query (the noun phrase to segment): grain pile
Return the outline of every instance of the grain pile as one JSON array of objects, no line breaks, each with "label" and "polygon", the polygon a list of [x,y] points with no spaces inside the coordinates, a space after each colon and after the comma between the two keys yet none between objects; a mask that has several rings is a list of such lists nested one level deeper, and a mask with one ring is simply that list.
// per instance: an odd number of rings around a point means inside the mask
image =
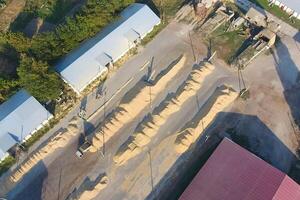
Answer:
[{"label": "grain pile", "polygon": [[[111,117],[107,118],[104,123],[101,130],[95,133],[95,135],[92,140],[93,147],[89,151],[94,152],[103,147],[102,145],[113,137],[115,133],[137,116],[148,106],[150,101],[149,88],[145,86],[130,102],[121,104],[119,106],[116,110]],[[151,86],[151,99],[154,100],[162,92],[163,92],[170,82],[172,82],[180,70],[183,68],[186,61],[186,57],[184,55],[172,68],[167,74],[163,76],[157,81],[155,85]],[[103,136],[104,133],[104,138]]]},{"label": "grain pile", "polygon": [[175,141],[175,148],[176,152],[181,153],[185,152],[190,146],[192,144],[196,141],[203,132],[213,121],[217,115],[217,114],[223,110],[230,104],[235,100],[238,95],[237,92],[236,92],[229,87],[224,85],[222,86],[217,88],[213,95],[212,95],[208,101],[204,106],[200,112],[200,117],[201,119],[195,127],[186,129],[180,133],[177,137]]},{"label": "grain pile", "polygon": [[98,195],[101,190],[102,190],[107,186],[108,182],[108,178],[107,176],[103,176],[99,181],[91,190],[87,190],[82,193],[79,198],[79,200],[84,200],[93,199]]},{"label": "grain pile", "polygon": [[56,149],[64,147],[68,142],[71,138],[78,134],[78,128],[77,126],[78,120],[77,118],[73,118],[69,123],[67,128],[63,131],[62,131],[47,143],[47,145],[42,148],[38,151],[34,153],[29,157],[27,161],[20,165],[16,171],[10,176],[10,180],[13,182],[17,182],[28,172],[40,161],[42,160],[49,155],[53,153]]},{"label": "grain pile", "polygon": [[171,100],[164,102],[163,107],[158,114],[153,114],[152,117],[145,121],[138,129],[139,131],[134,133],[117,152],[113,159],[117,165],[121,165],[125,163],[130,159],[134,157],[141,152],[142,147],[146,146],[156,134],[158,131],[159,127],[163,125],[167,120],[169,116],[175,113],[180,110],[181,106],[190,98],[196,95],[203,85],[204,78],[213,72],[215,67],[206,61],[200,68],[194,69],[183,86],[174,96]]}]

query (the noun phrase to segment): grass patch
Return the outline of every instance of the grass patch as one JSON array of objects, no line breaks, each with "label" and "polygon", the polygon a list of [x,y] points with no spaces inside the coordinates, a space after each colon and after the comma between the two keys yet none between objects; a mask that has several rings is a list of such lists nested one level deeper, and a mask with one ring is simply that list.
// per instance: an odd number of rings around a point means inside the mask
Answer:
[{"label": "grass patch", "polygon": [[229,64],[230,64],[234,57],[236,53],[239,49],[244,41],[246,40],[247,36],[245,33],[245,31],[241,29],[228,32],[226,32],[228,25],[228,23],[222,25],[209,35],[208,42],[210,41],[211,43],[211,47],[213,51],[217,51],[218,56],[228,63]]},{"label": "grass patch", "polygon": [[281,8],[275,5],[269,6],[269,4],[267,0],[249,0],[253,3],[269,12],[276,16],[287,23],[299,30],[300,30],[300,20],[295,18],[289,18],[289,14],[282,10],[281,9]]},{"label": "grass patch", "polygon": [[153,40],[156,35],[167,26],[167,23],[165,23],[161,22],[158,26],[157,24],[150,33],[142,39],[141,44],[144,46],[148,43]]},{"label": "grass patch", "polygon": [[15,158],[9,155],[9,156],[4,159],[4,160],[0,162],[0,176],[5,173],[5,172],[9,170],[10,167],[16,163],[16,162]]}]

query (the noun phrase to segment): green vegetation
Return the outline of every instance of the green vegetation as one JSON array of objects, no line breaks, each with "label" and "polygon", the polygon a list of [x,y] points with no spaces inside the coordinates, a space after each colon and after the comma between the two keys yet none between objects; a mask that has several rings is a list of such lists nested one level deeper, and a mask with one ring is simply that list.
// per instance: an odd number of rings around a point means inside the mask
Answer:
[{"label": "green vegetation", "polygon": [[11,26],[11,30],[16,31],[18,31],[24,29],[27,24],[34,18],[40,18],[49,22],[56,24],[62,20],[65,16],[67,12],[71,10],[74,5],[79,1],[77,0],[27,0],[24,9],[13,23]]},{"label": "green vegetation", "polygon": [[33,58],[22,55],[21,58],[20,65],[17,70],[19,78],[20,84],[32,95],[36,97],[39,101],[44,102],[54,99],[58,97],[60,93],[62,88],[62,84],[61,80],[55,72],[50,68],[46,62],[37,61]]},{"label": "green vegetation", "polygon": [[276,16],[282,20],[286,22],[292,26],[300,30],[300,20],[295,18],[290,18],[290,15],[284,11],[279,7],[275,5],[269,6],[269,4],[267,0],[249,0],[264,9]]},{"label": "green vegetation", "polygon": [[175,15],[176,13],[179,9],[183,2],[182,0],[153,0],[154,3],[159,9],[162,16],[162,19],[168,19]]},{"label": "green vegetation", "polygon": [[2,161],[0,163],[0,176],[4,173],[16,162],[15,158],[11,157],[13,156],[9,156],[7,157]]},{"label": "green vegetation", "polygon": [[[65,23],[57,27],[55,31],[39,34],[35,37],[31,39],[27,38],[21,33],[8,32],[0,34],[0,47],[8,46],[16,52],[15,60],[16,58],[19,64],[16,77],[1,77],[0,82],[0,88],[4,88],[0,92],[0,101],[4,101],[17,91],[20,87],[24,87],[26,89],[41,102],[43,102],[57,98],[62,88],[62,80],[60,80],[50,66],[52,64],[60,58],[68,53],[75,48],[79,46],[81,42],[92,37],[108,24],[117,19],[120,12],[135,0],[87,0],[86,4],[81,9],[74,18],[67,18]],[[35,2],[34,5],[38,2],[45,2],[43,1],[28,1],[31,2]],[[29,3],[26,7],[35,7],[30,4]],[[33,63],[34,67],[31,66]]]},{"label": "green vegetation", "polygon": [[0,77],[0,102],[2,102],[4,101],[16,92],[16,91],[20,86],[18,81],[14,79],[7,79]]},{"label": "green vegetation", "polygon": [[[40,101],[43,102],[56,99],[62,90],[66,91],[68,87],[63,85],[62,81],[54,71],[50,65],[55,63],[58,59],[65,55],[80,45],[80,43],[92,37],[108,24],[118,19],[120,12],[130,4],[135,2],[135,0],[87,0],[87,2],[75,16],[71,18],[66,18],[65,22],[57,27],[53,32],[39,34],[31,39],[25,37],[22,33],[9,31],[10,32],[0,34],[0,56],[5,53],[18,62],[17,73],[13,76],[6,76],[0,77],[0,103],[4,101],[21,88],[25,88],[27,90]],[[20,14],[19,18],[12,24],[11,29],[15,31],[23,27],[34,17],[39,17],[54,22],[60,19],[69,7],[71,2],[77,1],[57,0],[28,0],[25,11]],[[142,43],[145,44],[152,40],[167,24],[169,20],[178,10],[182,4],[182,0],[154,0],[154,3],[164,15],[163,23],[155,27],[153,31],[143,39]],[[62,111],[59,106],[55,108],[59,110],[55,118],[51,119],[48,124],[33,134],[23,145],[26,150],[44,135],[68,113],[73,104],[68,104]],[[0,163],[0,175],[6,171],[15,163],[15,159],[11,156]],[[76,99],[76,97],[68,97],[69,93],[67,99]],[[44,1],[46,6],[41,6]],[[58,11],[56,7],[59,7]]]},{"label": "green vegetation", "polygon": [[233,30],[235,31],[226,32],[227,28],[228,28],[228,24],[224,24],[219,27],[213,32],[210,35],[208,39],[211,43],[211,48],[215,51],[217,51],[218,55],[229,64],[231,63],[240,47],[247,37],[246,33],[243,29]]},{"label": "green vegetation", "polygon": [[147,36],[142,39],[141,44],[144,45],[145,45],[153,39],[153,38],[167,25],[162,23],[158,25],[153,28],[153,29]]},{"label": "green vegetation", "polygon": [[[50,66],[54,64],[60,58],[79,46],[82,42],[92,37],[107,25],[115,20],[119,18],[119,13],[135,0],[87,0],[86,4],[82,7],[73,18],[68,17],[63,24],[59,25],[54,31],[39,34],[31,39],[26,37],[21,33],[8,32],[0,35],[0,48],[2,40],[2,46],[8,46],[16,52],[15,58],[18,62],[20,67],[23,62],[22,68],[17,70],[16,77],[1,77],[0,88],[4,88],[0,93],[0,101],[3,101],[16,92],[22,86],[34,95],[38,100],[43,101],[55,99],[60,92],[63,82],[59,83],[57,76],[54,73]],[[29,17],[32,15],[46,18],[54,15],[48,14],[53,12],[40,11],[38,8],[54,8],[58,0],[28,0],[25,11]],[[165,18],[163,24],[167,24],[168,19],[172,17],[180,7],[182,1],[178,0],[165,0],[163,1],[155,0],[154,3],[164,14]],[[160,25],[154,29],[152,33],[143,40],[144,44],[153,38],[165,25]],[[36,64],[35,70],[30,67],[25,67],[24,58],[28,58],[31,62],[27,61],[26,64]],[[74,1],[66,1],[60,0],[60,4]],[[42,78],[46,82],[42,84]],[[44,89],[49,87],[48,91]],[[27,74],[35,72],[29,75]]]},{"label": "green vegetation", "polygon": [[22,145],[26,151],[28,150],[30,146],[31,146],[43,136],[54,126],[56,122],[57,122],[59,121],[53,119],[51,120],[50,120],[48,124],[44,126],[36,132],[27,140]]}]

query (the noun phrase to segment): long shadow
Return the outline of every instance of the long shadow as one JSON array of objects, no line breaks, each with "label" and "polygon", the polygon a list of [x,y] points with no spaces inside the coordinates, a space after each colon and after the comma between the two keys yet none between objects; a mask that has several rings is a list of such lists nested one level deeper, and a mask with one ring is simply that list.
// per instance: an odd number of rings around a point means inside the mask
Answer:
[{"label": "long shadow", "polygon": [[106,174],[104,173],[100,173],[95,180],[92,180],[88,177],[83,181],[79,187],[74,189],[66,198],[66,200],[78,199],[83,192],[87,190],[90,191],[94,189],[94,188],[99,182]]},{"label": "long shadow", "polygon": [[12,200],[38,200],[42,199],[43,185],[44,181],[47,177],[48,175],[48,171],[43,161],[39,161],[23,178],[7,195],[7,199]]},{"label": "long shadow", "polygon": [[290,108],[292,119],[298,127],[299,129],[300,125],[300,108],[299,106],[300,102],[299,79],[299,70],[296,64],[291,57],[289,50],[283,42],[279,41],[278,42],[276,46],[276,52],[272,51],[271,50],[271,55],[272,55],[276,64],[276,69],[284,90],[283,93],[286,101]]},{"label": "long shadow", "polygon": [[295,41],[300,42],[300,32],[298,32],[293,38]]},{"label": "long shadow", "polygon": [[[290,117],[290,123],[294,129],[294,133],[299,138],[299,134],[300,124],[300,96],[299,73],[299,69],[297,65],[294,61],[291,56],[290,51],[286,45],[280,39],[276,45],[276,51],[271,51],[271,55],[272,55],[276,64],[276,70],[282,84],[283,88],[283,94],[288,105],[291,110],[286,112]],[[293,173],[293,170],[290,172],[294,179],[300,182],[300,175],[297,173]],[[298,161],[299,159],[299,149],[298,151]]]},{"label": "long shadow", "polygon": [[217,116],[213,123],[209,126],[197,141],[184,153],[180,156],[166,174],[155,186],[152,192],[148,195],[147,200],[154,199],[158,199],[171,200],[178,199],[183,192],[210,156],[219,143],[225,136],[230,138],[235,142],[245,148],[272,165],[284,172],[289,171],[290,164],[293,163],[296,158],[295,156],[267,126],[256,116],[230,112],[220,112]]}]

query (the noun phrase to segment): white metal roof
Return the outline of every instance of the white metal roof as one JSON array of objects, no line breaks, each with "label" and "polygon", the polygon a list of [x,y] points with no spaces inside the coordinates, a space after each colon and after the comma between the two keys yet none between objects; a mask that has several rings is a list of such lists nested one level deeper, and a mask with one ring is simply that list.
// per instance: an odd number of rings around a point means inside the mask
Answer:
[{"label": "white metal roof", "polygon": [[[81,47],[72,52],[63,59],[57,64],[56,69],[61,75],[65,81],[69,83],[77,92],[81,92],[90,82],[92,80],[103,72],[105,68],[102,63],[107,63],[107,56],[114,62],[117,60],[128,51],[130,46],[132,47],[133,45],[131,40],[138,35],[142,38],[155,27],[154,26],[160,23],[160,19],[147,5],[135,3],[130,6],[123,11],[119,20],[107,27],[95,37],[81,45]],[[99,61],[99,57],[103,57],[104,61]],[[102,55],[108,55],[106,56],[100,56]]]},{"label": "white metal roof", "polygon": [[52,115],[33,97],[24,90],[21,90],[13,96],[8,100],[2,104],[0,106],[0,148],[2,151],[6,151],[18,142],[23,141],[25,137],[29,135],[36,129],[45,121],[49,119]]},{"label": "white metal roof", "polygon": [[13,146],[18,143],[17,137],[16,139],[13,134],[7,133],[9,134],[0,134],[0,159],[4,156],[7,151]]},{"label": "white metal roof", "polygon": [[288,7],[289,8],[295,11],[299,14],[300,14],[300,0],[276,0],[282,3]]}]

